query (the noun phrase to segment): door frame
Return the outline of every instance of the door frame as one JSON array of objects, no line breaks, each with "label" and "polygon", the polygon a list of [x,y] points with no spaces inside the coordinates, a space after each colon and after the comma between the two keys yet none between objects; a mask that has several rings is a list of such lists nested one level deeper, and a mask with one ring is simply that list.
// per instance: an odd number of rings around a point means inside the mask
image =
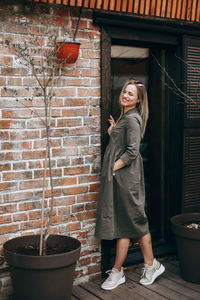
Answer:
[{"label": "door frame", "polygon": [[[172,253],[176,250],[171,242],[170,217],[179,211],[179,205],[181,202],[180,183],[180,174],[182,166],[182,151],[181,146],[182,142],[181,137],[178,140],[174,130],[174,125],[180,133],[182,129],[182,118],[183,108],[175,95],[166,89],[162,91],[165,98],[165,127],[163,131],[165,135],[165,144],[163,145],[166,155],[164,164],[169,168],[165,168],[164,181],[165,188],[163,192],[165,199],[163,206],[165,213],[162,217],[164,218],[164,227],[163,229],[165,237],[162,241],[153,245],[154,254],[158,257]],[[178,55],[180,55],[181,50],[179,41],[181,37],[177,34],[166,33],[165,35],[158,31],[151,31],[151,28],[146,28],[146,30],[137,29],[131,32],[129,27],[120,28],[116,26],[102,26],[101,43],[101,70],[102,74],[101,79],[101,93],[102,97],[101,102],[101,129],[102,157],[103,156],[108,139],[107,131],[108,125],[107,121],[110,113],[111,105],[111,81],[111,67],[110,63],[111,59],[111,47],[112,43],[118,44],[118,42],[123,44],[123,40],[126,41],[132,42],[136,45],[141,46],[141,41],[144,47],[148,47],[149,44],[161,45],[164,47],[175,47]],[[104,277],[104,272],[112,266],[114,260],[115,254],[112,247],[113,241],[102,241],[102,274]],[[140,250],[135,249],[128,253],[125,265],[141,262],[143,258]],[[174,78],[179,84],[181,80],[181,70],[180,63],[179,61]],[[171,53],[166,58],[167,61],[175,61]],[[174,148],[177,152],[173,155]],[[168,71],[171,71],[170,66]]]}]

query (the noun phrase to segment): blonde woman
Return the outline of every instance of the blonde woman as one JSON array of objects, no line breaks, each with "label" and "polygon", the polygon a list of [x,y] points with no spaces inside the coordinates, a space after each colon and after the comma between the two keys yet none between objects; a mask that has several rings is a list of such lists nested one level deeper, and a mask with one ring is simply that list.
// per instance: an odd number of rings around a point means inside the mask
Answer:
[{"label": "blonde woman", "polygon": [[110,272],[109,276],[102,285],[102,289],[111,290],[125,282],[125,277],[122,266],[127,255],[131,237],[137,239],[142,251],[144,259],[144,270],[140,280],[140,284],[147,285],[152,284],[156,278],[164,272],[165,268],[153,257],[151,237],[149,230],[148,221],[145,212],[145,190],[143,168],[143,162],[139,150],[140,142],[144,134],[148,117],[148,104],[146,88],[143,83],[133,79],[129,79],[125,84],[122,89],[119,100],[121,107],[121,114],[116,123],[111,115],[109,119],[110,125],[108,133],[111,137],[104,156],[101,177],[101,182],[97,210],[97,218],[96,223],[95,236],[100,239],[109,240],[117,239],[115,264]]}]

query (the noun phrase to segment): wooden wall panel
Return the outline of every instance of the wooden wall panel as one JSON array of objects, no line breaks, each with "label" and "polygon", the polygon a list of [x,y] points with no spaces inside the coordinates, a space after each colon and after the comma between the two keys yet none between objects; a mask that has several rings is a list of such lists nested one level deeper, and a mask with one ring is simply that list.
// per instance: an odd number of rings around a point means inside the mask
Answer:
[{"label": "wooden wall panel", "polygon": [[41,3],[57,4],[73,6],[88,8],[93,9],[97,9],[109,11],[113,11],[125,13],[150,16],[154,17],[168,18],[175,19],[179,20],[179,19],[187,21],[199,22],[200,14],[200,0],[29,0],[27,1]]}]

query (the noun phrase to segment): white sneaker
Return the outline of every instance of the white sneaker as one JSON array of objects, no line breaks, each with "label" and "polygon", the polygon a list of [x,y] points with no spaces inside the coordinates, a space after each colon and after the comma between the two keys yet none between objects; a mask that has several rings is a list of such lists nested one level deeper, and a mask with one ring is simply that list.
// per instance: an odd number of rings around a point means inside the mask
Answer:
[{"label": "white sneaker", "polygon": [[158,262],[155,258],[152,266],[145,264],[144,263],[143,273],[139,282],[143,285],[151,285],[159,275],[160,275],[165,271],[165,267],[159,262]]},{"label": "white sneaker", "polygon": [[121,271],[117,271],[119,270],[113,268],[112,270],[106,271],[106,273],[109,273],[109,276],[104,282],[101,286],[102,289],[107,290],[111,290],[115,288],[121,284],[125,283],[125,276],[123,270],[123,268],[121,268]]}]

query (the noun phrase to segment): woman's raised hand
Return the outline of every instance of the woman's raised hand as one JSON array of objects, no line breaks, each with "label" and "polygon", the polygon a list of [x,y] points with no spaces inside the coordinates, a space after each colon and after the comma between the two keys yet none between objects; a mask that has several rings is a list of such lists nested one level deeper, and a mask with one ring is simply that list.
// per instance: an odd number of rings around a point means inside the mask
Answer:
[{"label": "woman's raised hand", "polygon": [[116,124],[114,118],[112,116],[111,114],[108,120],[110,124],[110,128],[109,126],[107,133],[108,131],[109,136],[110,135],[112,131]]}]

